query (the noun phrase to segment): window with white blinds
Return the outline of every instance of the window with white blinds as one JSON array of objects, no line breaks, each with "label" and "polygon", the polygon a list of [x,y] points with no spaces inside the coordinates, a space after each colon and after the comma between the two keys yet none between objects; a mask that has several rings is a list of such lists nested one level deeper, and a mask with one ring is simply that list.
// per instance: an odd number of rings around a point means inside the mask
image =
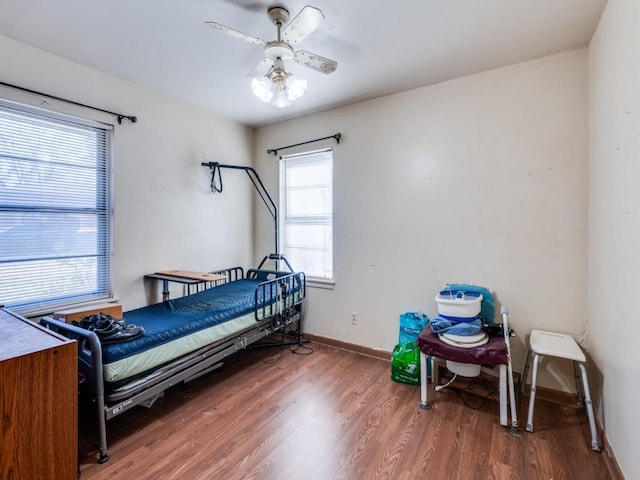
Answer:
[{"label": "window with white blinds", "polygon": [[295,270],[304,271],[310,280],[333,281],[333,153],[331,149],[327,149],[282,157],[280,164],[280,242],[284,255]]},{"label": "window with white blinds", "polygon": [[0,303],[23,314],[49,312],[58,307],[87,300],[111,296],[111,207],[109,174],[111,131],[110,126],[7,102],[0,100]]}]

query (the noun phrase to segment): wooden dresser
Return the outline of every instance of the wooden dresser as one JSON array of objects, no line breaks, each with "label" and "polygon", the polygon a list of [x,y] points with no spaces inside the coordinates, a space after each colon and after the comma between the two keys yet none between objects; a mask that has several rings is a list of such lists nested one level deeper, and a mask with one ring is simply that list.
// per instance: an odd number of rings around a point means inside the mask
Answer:
[{"label": "wooden dresser", "polygon": [[6,310],[0,308],[0,480],[73,479],[78,478],[78,424],[77,407],[78,399],[77,376],[77,343],[70,340]]}]

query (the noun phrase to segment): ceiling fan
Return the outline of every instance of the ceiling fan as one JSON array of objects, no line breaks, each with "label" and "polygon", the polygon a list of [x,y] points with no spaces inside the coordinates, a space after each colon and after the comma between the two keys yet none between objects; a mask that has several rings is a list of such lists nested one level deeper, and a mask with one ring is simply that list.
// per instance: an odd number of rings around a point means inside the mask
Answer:
[{"label": "ceiling fan", "polygon": [[244,33],[213,21],[205,22],[208,26],[251,44],[263,46],[265,58],[254,67],[248,74],[253,77],[252,88],[254,92],[262,101],[270,102],[279,107],[289,106],[293,100],[302,96],[306,87],[306,80],[299,80],[285,70],[284,62],[290,60],[325,74],[329,74],[335,71],[337,67],[337,61],[303,50],[294,50],[293,46],[301,42],[318,27],[324,18],[322,11],[316,7],[306,6],[288,23],[290,16],[289,11],[282,6],[276,5],[268,8],[267,13],[277,30],[276,40],[266,42],[256,37]]}]

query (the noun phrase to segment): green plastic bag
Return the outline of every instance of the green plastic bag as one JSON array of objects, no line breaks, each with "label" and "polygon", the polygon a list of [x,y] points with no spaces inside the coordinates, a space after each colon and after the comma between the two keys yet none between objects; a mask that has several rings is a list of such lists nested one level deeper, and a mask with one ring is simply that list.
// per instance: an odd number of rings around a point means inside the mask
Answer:
[{"label": "green plastic bag", "polygon": [[391,377],[393,381],[413,385],[420,385],[420,351],[418,346],[413,342],[407,342],[395,346],[392,353],[391,370]]}]

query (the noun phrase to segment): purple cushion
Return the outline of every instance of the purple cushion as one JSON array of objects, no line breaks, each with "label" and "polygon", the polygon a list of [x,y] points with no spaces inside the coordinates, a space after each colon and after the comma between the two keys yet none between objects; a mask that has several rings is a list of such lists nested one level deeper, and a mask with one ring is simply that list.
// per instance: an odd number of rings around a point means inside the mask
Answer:
[{"label": "purple cushion", "polygon": [[507,364],[507,351],[506,344],[502,336],[492,336],[487,344],[472,348],[462,348],[449,345],[441,341],[436,334],[434,334],[428,325],[421,333],[416,342],[421,351],[426,354],[443,359],[463,363],[477,364],[491,366]]}]

